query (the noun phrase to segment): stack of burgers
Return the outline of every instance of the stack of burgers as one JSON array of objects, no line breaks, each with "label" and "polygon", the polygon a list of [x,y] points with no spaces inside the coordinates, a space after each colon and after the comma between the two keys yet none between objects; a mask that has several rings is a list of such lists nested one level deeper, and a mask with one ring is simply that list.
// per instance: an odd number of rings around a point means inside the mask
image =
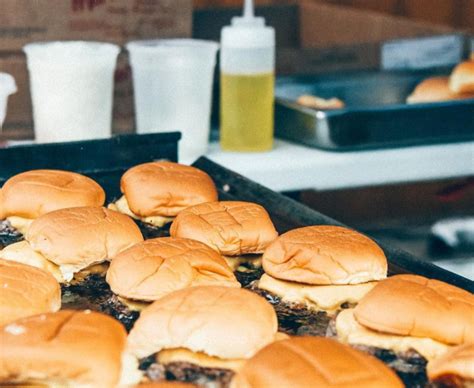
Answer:
[{"label": "stack of burgers", "polygon": [[[0,250],[0,385],[79,387],[188,387],[197,386],[247,388],[276,387],[389,387],[420,386],[430,379],[435,386],[467,386],[474,383],[474,295],[442,282],[413,275],[387,276],[387,260],[382,250],[369,238],[346,228],[334,226],[310,226],[278,234],[268,213],[258,203],[219,201],[215,184],[207,174],[195,168],[168,162],[154,162],[137,166],[124,173],[120,183],[123,196],[104,206],[106,197],[103,189],[91,179],[73,172],[50,170],[29,171],[10,178],[0,190],[0,217],[4,230],[14,231],[20,240]],[[100,294],[100,303],[87,303]]]}]

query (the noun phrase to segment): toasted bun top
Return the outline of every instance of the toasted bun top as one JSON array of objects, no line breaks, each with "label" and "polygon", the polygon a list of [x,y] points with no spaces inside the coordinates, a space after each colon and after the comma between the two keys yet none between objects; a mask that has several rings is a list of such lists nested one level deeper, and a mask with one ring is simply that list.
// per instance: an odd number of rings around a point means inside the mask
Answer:
[{"label": "toasted bun top", "polygon": [[215,251],[201,242],[185,239],[172,237],[151,239],[135,245],[117,255],[112,262],[108,270],[106,279],[114,293],[127,298],[151,301],[155,300],[175,290],[198,285],[219,285],[233,287],[240,287],[240,283],[236,279],[231,269],[223,258]]},{"label": "toasted bun top", "polygon": [[55,313],[43,314],[21,319],[0,328],[0,341],[2,348],[0,355],[0,382],[24,382],[32,379],[37,380],[55,381],[63,385],[67,382],[77,384],[90,384],[90,386],[115,387],[120,377],[122,353],[124,349],[126,338],[126,331],[119,322],[106,315],[88,311],[80,311],[64,310]]},{"label": "toasted bun top", "polygon": [[54,312],[60,309],[61,305],[61,292],[59,284],[53,276],[49,273],[40,269],[27,265],[0,259],[0,326],[21,318],[42,313],[50,312]]},{"label": "toasted bun top", "polygon": [[385,278],[387,273],[387,261],[383,251],[374,241],[359,233],[349,229],[337,226],[310,226],[292,230],[282,235],[271,244],[264,252],[262,264],[265,272],[274,277],[279,279],[315,285],[340,284],[356,284]]},{"label": "toasted bun top", "polygon": [[396,275],[378,283],[359,303],[354,310],[354,315],[359,324],[380,332],[406,336],[427,337],[448,344],[460,344],[474,341],[474,295],[464,290],[440,281],[415,275]]},{"label": "toasted bun top", "polygon": [[34,250],[40,253],[48,259],[58,265],[68,264],[85,267],[93,263],[100,262],[114,257],[121,251],[144,239],[138,227],[130,217],[108,209],[99,207],[78,207],[76,208],[62,209],[45,214],[34,221],[29,228],[26,238]]},{"label": "toasted bun top", "polygon": [[176,216],[179,212],[188,207],[205,202],[217,201],[217,191],[213,181],[205,172],[193,167],[175,163],[162,161],[142,164],[129,169],[121,178],[121,188],[133,213],[140,217],[159,216],[166,216],[171,217]]},{"label": "toasted bun top", "polygon": [[263,298],[245,289],[214,286],[200,286],[175,291],[156,301],[142,311],[128,337],[129,350],[138,357],[145,357],[164,349],[184,348],[196,352],[200,352],[225,359],[239,359],[251,357],[261,348],[274,340],[277,333],[278,323],[273,307]]},{"label": "toasted bun top", "polygon": [[454,347],[448,351],[442,356],[439,358],[429,362],[427,366],[427,373],[430,380],[442,379],[448,376],[456,376],[466,380],[470,380],[474,381],[474,343],[471,343]]},{"label": "toasted bun top", "polygon": [[14,176],[7,180],[1,190],[0,203],[0,220],[10,216],[17,216],[30,219],[34,219],[44,214],[55,210],[72,207],[89,206],[103,206],[105,199],[105,192],[95,181],[87,177],[73,172],[58,170],[32,170]]},{"label": "toasted bun top", "polygon": [[458,94],[452,91],[449,87],[449,77],[433,77],[425,80],[418,84],[412,93],[407,99],[407,103],[417,103],[438,102],[452,100],[471,98],[474,98],[474,93],[466,93]]},{"label": "toasted bun top", "polygon": [[261,253],[278,235],[268,214],[263,207],[255,203],[235,201],[220,201],[193,206],[181,212],[171,225],[170,232],[173,237],[182,237],[197,240],[202,242],[223,254],[232,256],[253,253]]},{"label": "toasted bun top", "polygon": [[244,366],[234,378],[231,384],[231,388],[254,388],[283,387],[302,388],[313,387],[328,388],[332,387],[343,388],[380,388],[400,388],[405,387],[395,373],[376,358],[356,350],[331,339],[319,337],[294,337],[289,339],[275,342],[267,346],[246,362]]},{"label": "toasted bun top", "polygon": [[468,93],[473,94],[474,99],[474,60],[470,60],[461,63],[455,67],[450,77],[449,85],[452,92],[457,93]]}]

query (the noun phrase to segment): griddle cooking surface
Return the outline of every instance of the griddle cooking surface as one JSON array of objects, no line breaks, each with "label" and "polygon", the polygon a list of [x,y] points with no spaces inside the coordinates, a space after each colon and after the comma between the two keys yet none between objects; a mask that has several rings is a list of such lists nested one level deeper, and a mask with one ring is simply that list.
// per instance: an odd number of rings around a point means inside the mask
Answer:
[{"label": "griddle cooking surface", "polygon": [[[261,186],[202,157],[194,165],[208,173],[217,184],[220,200],[241,200],[259,203],[267,209],[279,233],[302,226],[323,224],[340,225],[339,223],[286,197]],[[105,281],[104,274],[91,274],[82,283],[73,285],[63,285],[63,308],[90,309],[104,312],[117,318],[129,329],[140,314],[130,310],[117,299]],[[263,274],[261,269],[246,267],[236,274],[242,286],[262,295],[273,305],[279,318],[280,330],[289,334],[306,335],[325,335],[329,325],[331,318],[324,313],[316,313],[281,302],[278,298],[255,288],[255,281]],[[473,292],[473,282],[420,260],[405,252],[380,244],[389,259],[389,274],[406,273],[414,273],[442,280]],[[186,379],[201,382],[206,380],[205,375],[210,373],[211,380],[215,378],[215,373],[219,374],[219,370],[203,371],[183,365],[166,370],[152,360],[141,364],[150,377],[154,376],[158,379],[164,376],[170,379]],[[105,189],[109,201],[119,197],[119,178],[126,168],[109,170],[105,168],[93,171],[76,169],[97,180]],[[4,222],[0,224],[0,244],[8,245],[23,238]],[[426,380],[420,381],[420,371],[418,366],[400,373],[409,386],[422,387]],[[169,227],[157,228],[137,222],[145,238],[161,237],[169,235]],[[0,180],[9,177],[2,174],[0,170]],[[223,380],[227,381],[228,374],[224,374]],[[385,362],[396,362],[392,359]]]}]

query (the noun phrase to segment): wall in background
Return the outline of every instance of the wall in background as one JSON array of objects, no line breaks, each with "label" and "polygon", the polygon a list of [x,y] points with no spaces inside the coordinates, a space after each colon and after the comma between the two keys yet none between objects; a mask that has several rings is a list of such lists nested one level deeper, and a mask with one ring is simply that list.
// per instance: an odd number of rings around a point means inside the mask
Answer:
[{"label": "wall in background", "polygon": [[[474,33],[474,0],[312,0],[315,1],[321,1],[364,9],[368,9],[380,12],[407,17],[411,19],[426,21],[433,23],[446,25],[458,28],[468,29]],[[195,7],[241,6],[243,0],[193,0]],[[254,0],[257,5],[281,4],[296,3],[299,0]]]}]

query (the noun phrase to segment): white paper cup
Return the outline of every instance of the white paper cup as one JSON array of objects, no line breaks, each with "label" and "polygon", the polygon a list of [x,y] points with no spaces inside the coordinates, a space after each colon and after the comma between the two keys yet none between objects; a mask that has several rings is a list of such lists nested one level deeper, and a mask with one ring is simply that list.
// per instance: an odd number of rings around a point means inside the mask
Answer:
[{"label": "white paper cup", "polygon": [[120,50],[118,46],[109,43],[78,41],[59,41],[55,42],[33,43],[23,47],[26,54],[29,73],[33,107],[35,137],[37,142],[53,142],[83,140],[109,137],[111,133],[113,95],[113,83],[117,57]]},{"label": "white paper cup", "polygon": [[191,162],[206,152],[209,138],[213,76],[215,67],[218,44],[210,41],[187,39],[164,39],[129,42],[126,46],[129,52],[133,78],[136,121],[137,133],[144,133],[178,131],[182,132],[182,138],[179,144],[179,155],[180,161]]},{"label": "white paper cup", "polygon": [[10,74],[4,73],[0,73],[0,131],[3,125],[6,115],[7,111],[7,107],[8,97],[12,94],[16,92],[17,90],[16,84],[14,78]]}]

